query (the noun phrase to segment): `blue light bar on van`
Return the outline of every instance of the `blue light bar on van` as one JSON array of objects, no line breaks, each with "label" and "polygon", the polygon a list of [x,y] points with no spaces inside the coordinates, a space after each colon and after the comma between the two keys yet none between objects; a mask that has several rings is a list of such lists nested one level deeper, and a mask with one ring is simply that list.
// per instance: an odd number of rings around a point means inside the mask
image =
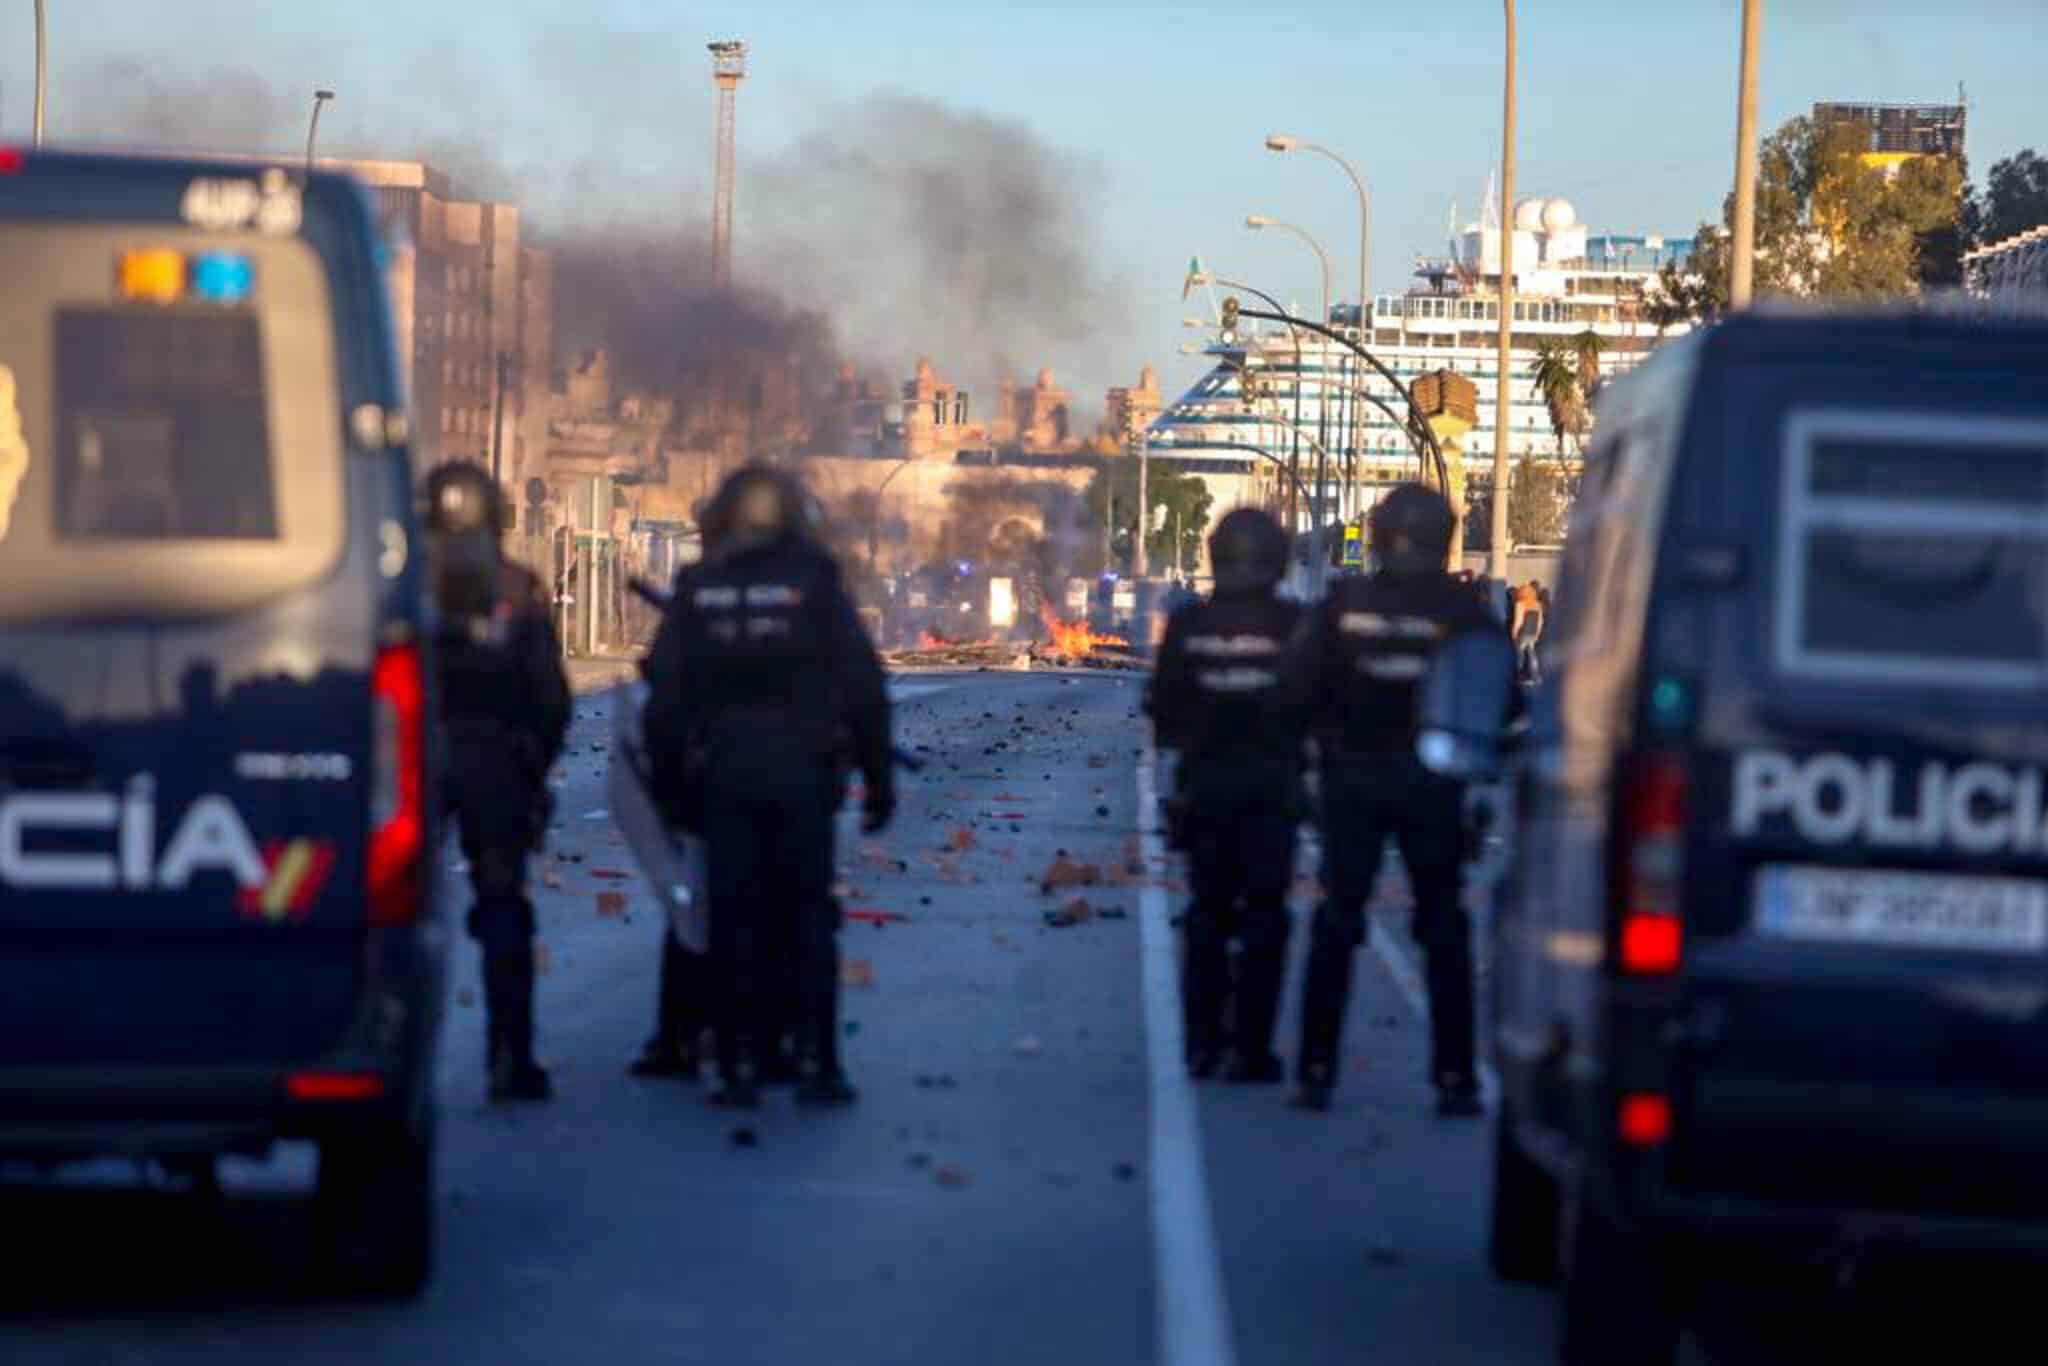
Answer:
[{"label": "blue light bar on van", "polygon": [[247,302],[253,287],[253,265],[246,256],[223,252],[215,252],[197,256],[192,263],[190,290],[194,296],[212,303],[231,304]]}]

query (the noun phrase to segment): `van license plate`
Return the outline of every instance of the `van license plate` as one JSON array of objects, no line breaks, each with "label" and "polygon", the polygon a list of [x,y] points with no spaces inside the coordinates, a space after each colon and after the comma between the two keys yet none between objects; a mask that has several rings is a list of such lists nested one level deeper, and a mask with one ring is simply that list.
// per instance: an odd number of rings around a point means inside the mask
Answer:
[{"label": "van license plate", "polygon": [[1783,866],[1761,868],[1754,889],[1754,924],[1760,934],[1787,939],[1903,947],[2017,953],[2048,949],[2048,884],[2028,880]]}]

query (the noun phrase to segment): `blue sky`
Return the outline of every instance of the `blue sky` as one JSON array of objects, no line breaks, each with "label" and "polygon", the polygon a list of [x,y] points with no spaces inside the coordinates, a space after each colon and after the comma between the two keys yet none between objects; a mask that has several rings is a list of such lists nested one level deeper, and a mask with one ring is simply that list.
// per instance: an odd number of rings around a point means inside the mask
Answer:
[{"label": "blue sky", "polygon": [[[249,71],[278,96],[288,121],[316,84],[340,91],[321,132],[349,150],[399,145],[422,129],[455,136],[528,175],[567,168],[552,189],[556,207],[623,191],[642,213],[701,223],[712,138],[705,40],[739,35],[753,44],[752,73],[741,94],[740,271],[748,271],[747,163],[763,164],[876,90],[927,97],[960,112],[1016,123],[1051,150],[1077,195],[1072,225],[1103,301],[1104,327],[1059,355],[1016,357],[1023,365],[1051,364],[1089,397],[1154,361],[1171,388],[1195,376],[1200,363],[1178,355],[1181,277],[1189,254],[1306,305],[1319,292],[1312,254],[1294,238],[1243,229],[1246,213],[1261,212],[1308,227],[1330,251],[1341,293],[1354,292],[1358,223],[1352,187],[1327,161],[1263,151],[1263,135],[1282,130],[1335,147],[1359,165],[1373,192],[1373,285],[1380,292],[1404,288],[1415,252],[1439,250],[1451,204],[1470,217],[1500,148],[1501,7],[1487,0],[1037,3],[940,7],[898,2],[681,5],[640,0],[539,0],[282,3],[278,0],[52,0],[52,139],[88,127],[109,98],[106,62],[129,59],[170,80]],[[1521,7],[1519,182],[1527,193],[1568,194],[1595,228],[1679,233],[1717,212],[1731,175],[1738,0],[1651,0],[1642,4],[1525,0]],[[2027,144],[2048,150],[2048,104],[2039,63],[2048,46],[2048,5],[2038,0],[1770,0],[1766,15],[1761,107],[1767,128],[1820,99],[1937,101],[1968,85],[1973,172]],[[33,66],[30,0],[0,2],[0,135],[26,136]],[[850,262],[841,279],[807,279],[805,289],[859,293],[865,272]],[[948,302],[936,296],[887,324],[911,332]]]}]

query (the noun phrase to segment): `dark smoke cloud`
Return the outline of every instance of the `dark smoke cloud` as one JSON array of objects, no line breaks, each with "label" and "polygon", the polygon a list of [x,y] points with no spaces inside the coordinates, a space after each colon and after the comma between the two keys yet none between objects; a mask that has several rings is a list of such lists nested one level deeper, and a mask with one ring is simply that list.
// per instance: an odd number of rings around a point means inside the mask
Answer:
[{"label": "dark smoke cloud", "polygon": [[905,373],[917,354],[930,354],[943,374],[992,398],[992,382],[1007,372],[1026,379],[1041,366],[1096,375],[1127,333],[1131,304],[1090,258],[1095,226],[1086,210],[1100,199],[1102,172],[1043,143],[1024,125],[948,108],[927,99],[887,92],[856,101],[750,176],[751,219],[765,250],[797,290],[828,307],[865,346],[882,350],[896,373]]},{"label": "dark smoke cloud", "polygon": [[[743,92],[735,273],[746,289],[726,295],[708,288],[709,89],[676,85],[672,57],[701,41],[676,34],[594,34],[587,30],[535,35],[529,71],[464,72],[460,53],[397,55],[386,88],[406,91],[403,105],[355,90],[322,120],[322,154],[428,161],[449,173],[456,195],[513,201],[527,213],[531,238],[557,251],[557,364],[604,344],[628,383],[665,385],[732,343],[802,354],[807,386],[828,384],[839,354],[892,385],[928,354],[945,378],[974,390],[977,416],[992,415],[994,380],[1053,366],[1084,412],[1100,404],[1099,387],[1127,368],[1132,301],[1094,265],[1091,206],[1102,201],[1101,171],[1044,143],[1028,127],[897,93],[809,100],[809,129],[780,153],[749,150]],[[68,125],[66,136],[172,149],[225,149],[297,154],[310,101],[245,71],[181,72],[122,58],[101,62],[82,83],[96,92]],[[520,91],[476,107],[461,98],[475,90]],[[637,77],[651,61],[667,74],[660,82]]]}]

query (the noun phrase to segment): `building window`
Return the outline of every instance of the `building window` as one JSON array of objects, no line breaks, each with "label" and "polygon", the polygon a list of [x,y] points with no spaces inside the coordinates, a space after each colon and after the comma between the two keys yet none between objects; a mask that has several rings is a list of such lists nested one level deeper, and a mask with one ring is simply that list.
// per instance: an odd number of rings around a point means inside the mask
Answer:
[{"label": "building window", "polygon": [[443,434],[450,433],[452,426],[451,410],[444,406],[440,411],[441,429]]}]

